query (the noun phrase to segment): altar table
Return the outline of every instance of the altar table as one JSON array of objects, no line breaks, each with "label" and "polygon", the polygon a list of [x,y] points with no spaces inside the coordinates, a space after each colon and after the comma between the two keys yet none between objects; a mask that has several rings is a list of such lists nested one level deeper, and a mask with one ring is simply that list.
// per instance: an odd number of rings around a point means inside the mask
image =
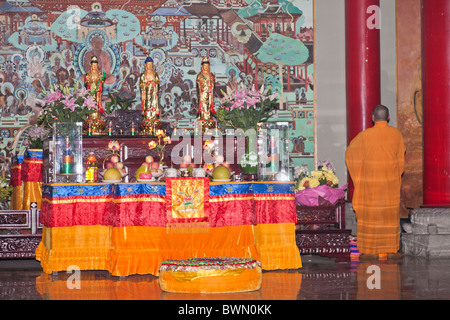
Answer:
[{"label": "altar table", "polygon": [[187,219],[185,224],[170,224],[171,217],[166,207],[171,200],[165,183],[152,182],[146,183],[136,183],[52,184],[44,185],[40,220],[44,227],[42,240],[36,251],[36,259],[40,261],[44,272],[65,271],[71,266],[76,266],[81,270],[106,270],[115,276],[125,276],[133,274],[149,274],[158,275],[158,267],[164,259],[185,259],[197,257],[249,257],[260,261],[263,270],[289,269],[297,269],[302,267],[299,251],[295,241],[296,208],[292,183],[235,182],[231,183],[207,183],[209,189],[205,202],[207,215],[201,219]]}]

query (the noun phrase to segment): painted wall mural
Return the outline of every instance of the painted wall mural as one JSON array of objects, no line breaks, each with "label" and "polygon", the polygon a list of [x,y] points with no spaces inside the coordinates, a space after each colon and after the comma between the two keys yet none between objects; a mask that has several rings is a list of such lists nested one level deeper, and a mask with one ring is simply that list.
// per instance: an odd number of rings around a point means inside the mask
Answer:
[{"label": "painted wall mural", "polygon": [[291,127],[291,152],[294,163],[314,166],[314,121],[313,0],[206,0],[194,1],[172,0],[107,0],[92,2],[82,0],[67,2],[52,0],[0,0],[0,154],[4,163],[10,157],[9,150],[15,130],[26,124],[35,122],[40,112],[40,106],[37,101],[51,85],[74,85],[82,82],[93,54],[99,58],[99,66],[107,75],[104,92],[106,102],[111,96],[135,101],[133,109],[139,108],[140,95],[138,82],[145,58],[151,56],[161,80],[160,100],[162,121],[178,121],[181,126],[189,126],[197,111],[195,80],[203,57],[208,55],[217,80],[215,98],[220,103],[221,92],[228,86],[234,89],[241,85],[271,86],[272,90],[280,93],[281,103],[271,121],[288,121]]}]

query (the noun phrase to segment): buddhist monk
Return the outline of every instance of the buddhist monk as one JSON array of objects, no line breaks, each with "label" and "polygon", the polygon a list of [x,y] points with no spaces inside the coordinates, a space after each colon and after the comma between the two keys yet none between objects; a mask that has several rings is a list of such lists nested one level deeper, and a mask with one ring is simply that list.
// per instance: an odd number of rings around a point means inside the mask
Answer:
[{"label": "buddhist monk", "polygon": [[381,104],[374,108],[372,115],[374,126],[360,133],[352,140],[347,149],[345,155],[347,167],[354,185],[354,192],[352,202],[356,214],[357,224],[357,245],[361,260],[382,258],[393,259],[402,258],[398,252],[400,239],[400,199],[401,177],[404,170],[404,160],[405,148],[403,138],[398,129],[388,125],[389,117],[389,109]]}]

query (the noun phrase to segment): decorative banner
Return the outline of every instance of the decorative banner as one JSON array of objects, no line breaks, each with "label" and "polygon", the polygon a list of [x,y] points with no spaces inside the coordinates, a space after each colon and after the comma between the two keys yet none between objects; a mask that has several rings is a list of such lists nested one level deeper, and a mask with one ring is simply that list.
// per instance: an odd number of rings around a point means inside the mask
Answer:
[{"label": "decorative banner", "polygon": [[42,182],[43,178],[42,177],[43,153],[42,149],[27,149],[23,160],[22,169],[22,180],[25,182]]},{"label": "decorative banner", "polygon": [[11,198],[10,207],[13,210],[22,210],[23,204],[23,200],[22,175],[22,169],[23,155],[17,155],[12,158],[10,185],[13,187]]},{"label": "decorative banner", "polygon": [[17,155],[12,158],[11,175],[10,181],[10,185],[14,187],[22,186],[22,164],[24,156],[22,155]]},{"label": "decorative banner", "polygon": [[32,201],[37,203],[37,209],[41,209],[42,191],[42,187],[43,175],[42,171],[43,161],[43,153],[42,149],[28,149],[25,153],[21,171],[21,175],[23,183],[23,203],[22,210],[30,210]]},{"label": "decorative banner", "polygon": [[166,183],[167,225],[168,228],[188,228],[183,230],[171,230],[174,232],[208,232],[207,227],[209,227],[209,179],[205,177],[203,178],[167,178]]}]

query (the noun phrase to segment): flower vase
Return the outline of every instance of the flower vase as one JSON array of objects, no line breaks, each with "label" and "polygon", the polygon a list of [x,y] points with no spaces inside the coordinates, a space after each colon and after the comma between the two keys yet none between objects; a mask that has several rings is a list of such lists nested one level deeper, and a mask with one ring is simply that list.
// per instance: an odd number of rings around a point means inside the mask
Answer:
[{"label": "flower vase", "polygon": [[245,131],[246,143],[246,149],[244,154],[240,160],[240,166],[244,174],[257,174],[258,168],[258,164],[257,141],[257,131],[253,128]]}]

